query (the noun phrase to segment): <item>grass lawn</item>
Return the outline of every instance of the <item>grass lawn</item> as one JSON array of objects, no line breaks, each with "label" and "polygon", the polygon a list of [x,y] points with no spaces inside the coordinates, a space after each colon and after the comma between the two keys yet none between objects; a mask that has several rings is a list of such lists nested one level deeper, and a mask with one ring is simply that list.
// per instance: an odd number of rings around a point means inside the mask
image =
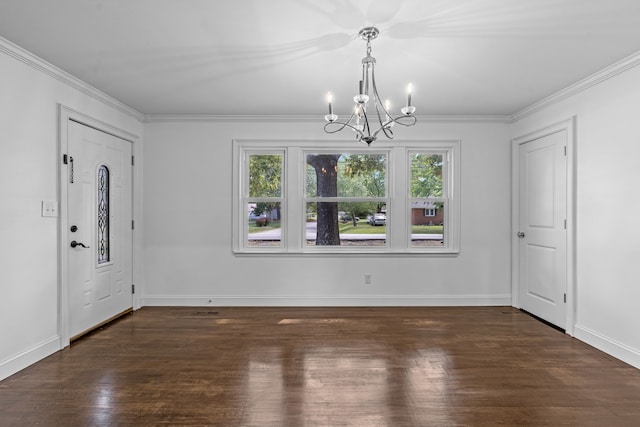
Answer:
[{"label": "grass lawn", "polygon": [[[350,234],[386,234],[386,226],[373,226],[366,223],[359,222],[357,226],[353,228],[353,224],[349,222],[349,223],[340,224],[339,228],[342,235],[343,233]],[[443,234],[443,226],[439,225],[431,226],[424,225],[420,226],[412,226],[411,233],[414,234]]]},{"label": "grass lawn", "polygon": [[[359,221],[356,227],[353,226],[352,222],[342,223],[339,224],[339,230],[340,234],[386,234],[386,226],[376,226],[370,225],[363,221]],[[439,225],[429,226],[423,225],[421,226],[412,226],[411,233],[414,234],[443,234],[443,226]],[[249,222],[249,233],[271,230],[272,229],[280,229],[280,222],[273,222],[267,225],[268,226],[257,227],[254,222]]]},{"label": "grass lawn", "polygon": [[352,222],[340,223],[339,228],[340,234],[386,234],[386,226],[374,226],[370,225],[365,222],[360,221],[356,227],[354,227]]},{"label": "grass lawn", "polygon": [[269,223],[268,225],[259,227],[255,225],[255,222],[251,221],[250,220],[249,225],[248,232],[251,233],[270,230],[275,229],[279,229],[281,226],[279,221]]},{"label": "grass lawn", "polygon": [[435,225],[431,226],[425,225],[414,225],[416,226],[412,226],[412,234],[443,234],[443,226],[441,225]]}]

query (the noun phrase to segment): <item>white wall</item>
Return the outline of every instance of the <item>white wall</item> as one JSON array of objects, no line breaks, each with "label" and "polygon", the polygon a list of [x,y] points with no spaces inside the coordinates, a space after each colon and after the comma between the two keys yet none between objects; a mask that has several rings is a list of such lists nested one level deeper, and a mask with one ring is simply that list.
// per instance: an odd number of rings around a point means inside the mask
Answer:
[{"label": "white wall", "polygon": [[[396,130],[397,135],[408,139],[460,139],[462,143],[462,223],[461,253],[457,256],[408,256],[370,255],[342,257],[305,255],[237,256],[231,250],[232,139],[327,139],[320,116],[315,123],[280,123],[158,122],[145,125],[144,223],[145,227],[143,305],[208,305],[251,305],[437,305],[510,304],[510,140],[509,125],[502,123],[442,123],[422,122],[413,128]],[[363,273],[372,273],[373,285],[364,285]],[[362,147],[350,139],[344,146]]]},{"label": "white wall", "polygon": [[640,67],[636,67],[514,123],[513,136],[517,137],[569,118],[576,115],[576,148],[575,152],[576,178],[576,321],[575,336],[640,368],[640,247],[640,122]]},{"label": "white wall", "polygon": [[58,330],[58,218],[41,218],[41,200],[58,201],[58,102],[98,119],[141,136],[143,131],[141,122],[98,100],[99,96],[90,96],[52,76],[49,72],[62,78],[68,78],[43,62],[0,38],[0,142],[2,149],[0,160],[0,307],[0,380],[60,348]]}]

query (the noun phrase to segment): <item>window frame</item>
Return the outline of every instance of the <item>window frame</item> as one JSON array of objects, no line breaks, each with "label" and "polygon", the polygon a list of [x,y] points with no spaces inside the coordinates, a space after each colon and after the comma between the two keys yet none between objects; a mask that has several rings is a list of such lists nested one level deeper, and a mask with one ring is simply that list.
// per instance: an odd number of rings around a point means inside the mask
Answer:
[{"label": "window frame", "polygon": [[[307,203],[332,202],[342,203],[363,202],[381,202],[388,206],[390,201],[390,190],[389,181],[390,167],[389,158],[391,154],[390,150],[386,149],[364,148],[358,145],[349,147],[348,145],[320,149],[312,148],[303,148],[301,151],[303,162],[302,167],[305,172],[305,180],[302,185],[303,189],[302,208],[306,216],[306,211]],[[306,161],[307,155],[313,154],[348,154],[352,155],[371,154],[382,154],[386,156],[385,187],[385,196],[379,197],[356,197],[342,196],[330,197],[308,196],[306,193],[306,173],[307,165]],[[305,252],[334,253],[338,250],[340,253],[347,252],[365,253],[378,252],[385,252],[388,247],[388,232],[384,234],[385,244],[366,248],[350,247],[340,245],[332,246],[316,246],[307,244],[306,233],[306,224],[303,224],[302,239],[301,243]]]},{"label": "window frame", "polygon": [[[232,141],[233,147],[232,182],[232,250],[236,255],[251,254],[350,255],[382,254],[389,255],[457,255],[460,251],[460,186],[461,140],[375,141],[370,149],[350,141],[288,140],[246,140],[236,139]],[[372,247],[339,245],[318,247],[306,244],[306,203],[316,201],[318,197],[306,197],[306,155],[320,153],[387,154],[386,201],[387,216],[385,245]],[[281,203],[281,245],[277,247],[248,247],[248,222],[246,218],[246,205],[248,198],[248,154],[282,154],[283,168]],[[424,153],[438,153],[443,155],[443,197],[427,199],[445,203],[444,214],[444,247],[411,247],[411,200],[422,200],[410,197],[410,155],[417,152]],[[363,201],[363,198],[339,198],[338,202]]]},{"label": "window frame", "polygon": [[[459,240],[458,236],[459,218],[459,201],[454,200],[454,194],[459,194],[458,190],[454,188],[455,184],[459,185],[459,179],[454,179],[453,175],[454,171],[459,171],[459,167],[454,164],[455,159],[460,156],[455,154],[454,147],[448,148],[435,145],[431,147],[421,148],[410,147],[406,152],[407,170],[407,201],[409,214],[408,229],[408,245],[412,252],[422,252],[433,253],[446,252],[445,249],[450,248],[456,253],[459,251]],[[441,247],[428,247],[412,246],[411,231],[412,226],[411,209],[412,202],[433,203],[443,203],[443,221],[444,225],[443,236],[444,245]],[[433,154],[442,156],[442,194],[439,196],[417,197],[412,197],[410,189],[411,181],[411,163],[413,154]],[[456,209],[453,213],[451,209]]]},{"label": "window frame", "polygon": [[[272,252],[279,253],[286,249],[286,230],[284,226],[286,215],[286,199],[285,197],[287,185],[285,166],[287,164],[286,157],[286,150],[281,148],[275,148],[251,147],[253,148],[242,150],[242,155],[240,171],[241,175],[239,185],[240,206],[238,208],[238,213],[232,217],[240,222],[242,241],[238,242],[238,251],[267,253]],[[249,246],[248,233],[249,226],[247,212],[248,203],[255,203],[265,202],[273,202],[280,203],[281,216],[280,221],[280,244],[277,246],[263,246],[259,247]],[[280,196],[259,197],[250,195],[250,159],[252,155],[281,155],[281,167],[282,173],[280,185]],[[241,211],[245,213],[243,220],[238,219]],[[237,229],[236,224],[233,229]]]}]

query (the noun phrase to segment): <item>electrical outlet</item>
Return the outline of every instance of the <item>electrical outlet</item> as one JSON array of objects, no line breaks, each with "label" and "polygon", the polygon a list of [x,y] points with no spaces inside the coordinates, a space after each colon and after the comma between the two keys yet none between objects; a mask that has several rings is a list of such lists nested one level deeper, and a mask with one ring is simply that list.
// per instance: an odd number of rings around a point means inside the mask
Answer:
[{"label": "electrical outlet", "polygon": [[368,284],[366,285],[372,284],[372,275],[369,273],[365,273],[364,276],[364,284]]},{"label": "electrical outlet", "polygon": [[42,201],[41,208],[41,216],[44,217],[57,217],[58,215],[58,205],[57,201]]}]

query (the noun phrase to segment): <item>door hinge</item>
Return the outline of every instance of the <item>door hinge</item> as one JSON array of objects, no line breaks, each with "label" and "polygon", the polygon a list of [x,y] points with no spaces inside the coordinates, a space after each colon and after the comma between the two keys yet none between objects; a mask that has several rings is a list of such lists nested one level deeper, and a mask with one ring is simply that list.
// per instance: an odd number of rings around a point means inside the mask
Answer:
[{"label": "door hinge", "polygon": [[564,156],[567,156],[567,146],[564,146]]},{"label": "door hinge", "polygon": [[567,227],[567,221],[568,220],[564,219],[564,228],[566,231]]},{"label": "door hinge", "polygon": [[68,163],[68,156],[67,154],[63,154],[63,164],[67,165]]},{"label": "door hinge", "polygon": [[131,290],[132,288],[132,294],[135,294],[135,284],[132,284]]},{"label": "door hinge", "polygon": [[568,302],[567,301],[567,295],[568,294],[564,293],[564,303]]},{"label": "door hinge", "polygon": [[131,165],[134,166],[135,164],[135,157],[133,156],[131,156]]},{"label": "door hinge", "polygon": [[131,222],[131,229],[134,230],[135,228],[135,223],[133,219]]}]

